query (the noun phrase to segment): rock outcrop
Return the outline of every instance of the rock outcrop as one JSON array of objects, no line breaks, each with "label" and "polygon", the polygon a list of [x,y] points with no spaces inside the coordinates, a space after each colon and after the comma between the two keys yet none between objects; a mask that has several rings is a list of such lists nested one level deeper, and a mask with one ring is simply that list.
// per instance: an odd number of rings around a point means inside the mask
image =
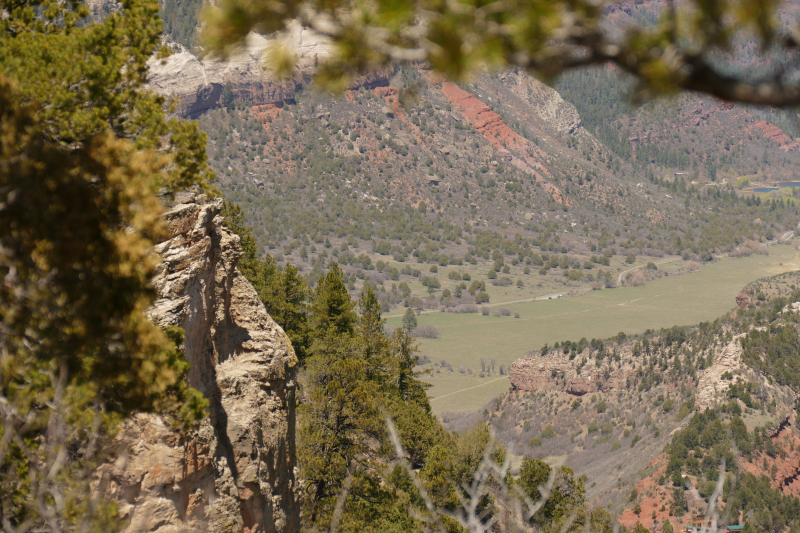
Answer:
[{"label": "rock outcrop", "polygon": [[[587,349],[572,359],[560,350],[552,350],[543,356],[538,351],[517,360],[512,364],[509,374],[512,385],[516,390],[524,391],[545,390],[562,391],[574,396],[581,396],[594,392],[608,392],[628,388],[636,372],[636,366],[631,363],[630,354],[620,354],[623,362],[617,365],[611,357],[606,357],[598,365]],[[585,360],[589,360],[583,365],[579,364]]]},{"label": "rock outcrop", "polygon": [[745,372],[741,360],[742,348],[738,339],[743,335],[738,335],[715,355],[712,365],[701,373],[697,388],[695,406],[697,410],[701,411],[727,400],[726,394],[731,384],[731,379],[723,379],[723,374],[727,373],[731,375]]},{"label": "rock outcrop", "polygon": [[299,519],[295,473],[294,411],[296,358],[286,335],[267,313],[252,286],[235,267],[242,253],[238,237],[221,225],[221,199],[211,200],[184,192],[167,213],[171,237],[155,247],[163,259],[154,283],[159,297],[149,313],[162,327],[179,326],[185,330],[184,351],[192,367],[187,381],[210,400],[210,416],[195,430],[186,434],[173,430],[160,416],[141,414],[125,422],[117,439],[118,453],[115,463],[103,465],[98,472],[97,495],[117,500],[121,517],[129,522],[125,531],[171,533],[195,531],[264,533],[297,531]]},{"label": "rock outcrop", "polygon": [[[147,87],[159,94],[180,99],[177,112],[182,115],[196,115],[208,109],[221,105],[226,105],[224,91],[229,84],[233,102],[256,106],[273,105],[281,106],[293,102],[296,93],[304,84],[304,74],[309,72],[317,62],[322,60],[330,55],[330,45],[313,33],[294,24],[285,37],[297,56],[297,74],[289,80],[281,81],[275,79],[263,63],[264,53],[271,41],[259,34],[251,34],[243,48],[225,60],[201,59],[180,45],[173,45],[174,53],[163,61],[153,57],[148,63],[150,73]],[[389,85],[390,69],[383,69],[362,77],[355,81],[357,86],[372,87]]]},{"label": "rock outcrop", "polygon": [[573,135],[580,134],[587,134],[583,128],[580,116],[576,108],[571,104],[565,101],[558,92],[525,72],[516,69],[502,72],[499,76],[500,80],[535,113],[544,121],[560,133]]},{"label": "rock outcrop", "polygon": [[442,92],[455,107],[462,116],[498,150],[513,166],[532,176],[541,187],[559,204],[570,206],[570,201],[562,191],[543,176],[550,173],[542,163],[547,154],[530,141],[512,130],[495,111],[474,95],[449,82],[443,82],[440,87]]}]

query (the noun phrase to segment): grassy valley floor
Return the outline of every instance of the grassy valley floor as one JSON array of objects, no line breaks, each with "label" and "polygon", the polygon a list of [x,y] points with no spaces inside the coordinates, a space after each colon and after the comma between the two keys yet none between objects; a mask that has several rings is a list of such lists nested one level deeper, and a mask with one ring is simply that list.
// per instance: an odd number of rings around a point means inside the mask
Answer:
[{"label": "grassy valley floor", "polygon": [[[442,335],[437,339],[420,339],[420,352],[431,358],[431,363],[423,366],[434,370],[427,380],[433,385],[429,392],[432,397],[431,404],[436,412],[473,410],[481,408],[488,401],[509,388],[507,374],[500,375],[500,364],[505,371],[514,360],[532,350],[560,341],[611,337],[621,331],[629,334],[676,325],[689,325],[716,319],[733,308],[735,295],[748,283],[761,278],[800,268],[800,253],[791,245],[769,247],[770,256],[756,255],[744,258],[719,260],[693,273],[659,278],[639,287],[622,287],[609,290],[591,291],[579,296],[504,305],[512,315],[500,317],[475,314],[431,313],[418,316],[419,326],[434,325]],[[481,374],[481,358],[496,360],[494,372]],[[400,327],[401,318],[388,318],[388,326]],[[443,367],[440,361],[446,361],[452,368]],[[519,313],[520,317],[514,319],[512,313]],[[509,294],[508,300],[518,299]]]}]

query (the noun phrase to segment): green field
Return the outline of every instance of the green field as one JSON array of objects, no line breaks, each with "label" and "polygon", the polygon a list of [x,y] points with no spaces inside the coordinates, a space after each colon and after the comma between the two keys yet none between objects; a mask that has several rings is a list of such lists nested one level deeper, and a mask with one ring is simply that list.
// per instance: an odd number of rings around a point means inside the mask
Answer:
[{"label": "green field", "polygon": [[[435,412],[472,410],[480,408],[492,398],[509,388],[507,377],[498,375],[500,364],[506,368],[516,359],[530,351],[558,341],[611,337],[621,331],[631,334],[674,325],[690,325],[714,319],[731,310],[735,306],[734,297],[744,285],[757,279],[800,268],[800,254],[791,245],[769,247],[771,255],[719,260],[694,273],[660,278],[640,287],[626,287],[590,292],[581,296],[506,305],[509,310],[520,314],[520,318],[485,316],[474,314],[431,313],[418,316],[419,325],[434,325],[442,335],[436,340],[420,339],[420,352],[430,357],[435,364],[444,359],[453,366],[452,372],[437,366],[437,372],[426,379],[433,385],[429,392]],[[496,359],[496,373],[479,378],[482,357]],[[388,326],[399,327],[400,318],[389,318]]]}]

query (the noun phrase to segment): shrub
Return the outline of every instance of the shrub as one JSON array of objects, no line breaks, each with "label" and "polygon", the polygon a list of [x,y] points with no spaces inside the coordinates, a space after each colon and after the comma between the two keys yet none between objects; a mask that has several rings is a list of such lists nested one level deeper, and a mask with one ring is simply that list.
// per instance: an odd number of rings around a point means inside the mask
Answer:
[{"label": "shrub", "polygon": [[424,277],[421,281],[422,285],[430,288],[437,289],[441,287],[441,284],[438,278]]},{"label": "shrub", "polygon": [[589,425],[587,429],[588,433],[590,434],[595,433],[599,431],[599,429],[597,425],[593,420]]},{"label": "shrub", "polygon": [[500,317],[501,316],[510,316],[511,314],[510,310],[509,310],[506,308],[501,308],[497,311]]},{"label": "shrub", "polygon": [[[488,294],[485,292],[478,292],[475,296],[475,303],[477,304],[488,303],[490,299]],[[488,311],[487,313],[483,313],[488,315]]]},{"label": "shrub", "polygon": [[412,333],[414,337],[430,339],[436,339],[440,337],[440,333],[438,329],[431,325],[423,325],[415,328]]},{"label": "shrub", "polygon": [[675,407],[675,403],[673,399],[672,398],[668,398],[662,403],[662,408],[664,412],[668,412],[672,411]]},{"label": "shrub", "polygon": [[466,273],[464,273],[461,278],[462,280],[466,281],[470,281],[471,279],[471,278],[470,274]]},{"label": "shrub", "polygon": [[438,266],[436,265],[432,265],[429,270],[432,273],[438,273]]},{"label": "shrub", "polygon": [[698,262],[694,261],[688,261],[684,264],[684,268],[685,268],[687,272],[693,272],[698,270],[702,267],[701,266]]},{"label": "shrub", "polygon": [[607,405],[605,401],[604,400],[600,400],[596,405],[596,409],[597,413],[602,413],[606,411]]},{"label": "shrub", "polygon": [[543,439],[547,439],[556,437],[557,435],[552,425],[547,425],[542,431],[540,437]]},{"label": "shrub", "polygon": [[490,309],[488,306],[484,306],[481,308],[481,312],[483,316],[488,316],[490,313]]},{"label": "shrub", "polygon": [[478,313],[479,309],[476,305],[470,304],[463,304],[452,307],[447,307],[446,312],[459,314],[472,313]]},{"label": "shrub", "polygon": [[612,452],[617,450],[621,448],[621,444],[619,441],[615,441],[617,442],[614,442],[611,448],[611,450]]},{"label": "shrub", "polygon": [[528,441],[528,446],[531,447],[540,447],[542,444],[542,439],[537,437],[533,438]]}]

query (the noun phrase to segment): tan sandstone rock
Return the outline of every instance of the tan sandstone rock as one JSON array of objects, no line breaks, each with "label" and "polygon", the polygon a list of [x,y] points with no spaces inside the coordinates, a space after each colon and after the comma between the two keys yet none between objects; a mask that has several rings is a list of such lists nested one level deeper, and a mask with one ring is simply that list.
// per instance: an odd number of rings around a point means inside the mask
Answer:
[{"label": "tan sandstone rock", "polygon": [[[297,55],[297,73],[293,78],[283,81],[276,80],[263,63],[264,53],[270,43],[269,39],[257,34],[248,35],[246,46],[223,61],[210,58],[201,59],[180,45],[173,44],[174,53],[163,61],[154,57],[148,62],[149,71],[148,88],[166,97],[176,97],[180,100],[177,110],[181,115],[193,115],[222,104],[223,88],[230,83],[235,103],[245,103],[249,105],[282,105],[293,101],[295,94],[302,86],[305,74],[311,71],[316,63],[330,55],[330,45],[323,38],[294,24],[283,38]],[[374,87],[388,85],[392,70],[383,69],[356,79],[356,86]]]},{"label": "tan sandstone rock", "polygon": [[[620,353],[622,363],[617,363],[609,356],[605,357],[598,366],[594,357],[588,349],[575,356],[572,360],[560,350],[552,350],[543,356],[537,351],[513,362],[509,374],[511,383],[515,389],[523,391],[546,390],[562,391],[575,396],[581,396],[594,392],[607,392],[626,389],[629,385],[635,373],[635,365],[632,361],[629,353]],[[578,370],[580,363],[585,359],[586,363]]]},{"label": "tan sandstone rock", "polygon": [[122,518],[129,522],[125,533],[140,532],[176,533],[192,531],[265,533],[298,531],[299,513],[295,475],[294,417],[296,356],[283,330],[270,318],[251,284],[237,271],[236,264],[242,253],[238,237],[221,225],[221,199],[213,200],[183,192],[166,215],[172,237],[155,248],[163,258],[154,285],[159,296],[150,313],[161,327],[180,325],[185,331],[184,351],[192,367],[187,382],[202,392],[210,401],[210,415],[196,430],[184,435],[170,428],[160,416],[141,414],[125,422],[117,440],[118,454],[115,463],[103,465],[98,473],[97,494],[117,500]]}]

